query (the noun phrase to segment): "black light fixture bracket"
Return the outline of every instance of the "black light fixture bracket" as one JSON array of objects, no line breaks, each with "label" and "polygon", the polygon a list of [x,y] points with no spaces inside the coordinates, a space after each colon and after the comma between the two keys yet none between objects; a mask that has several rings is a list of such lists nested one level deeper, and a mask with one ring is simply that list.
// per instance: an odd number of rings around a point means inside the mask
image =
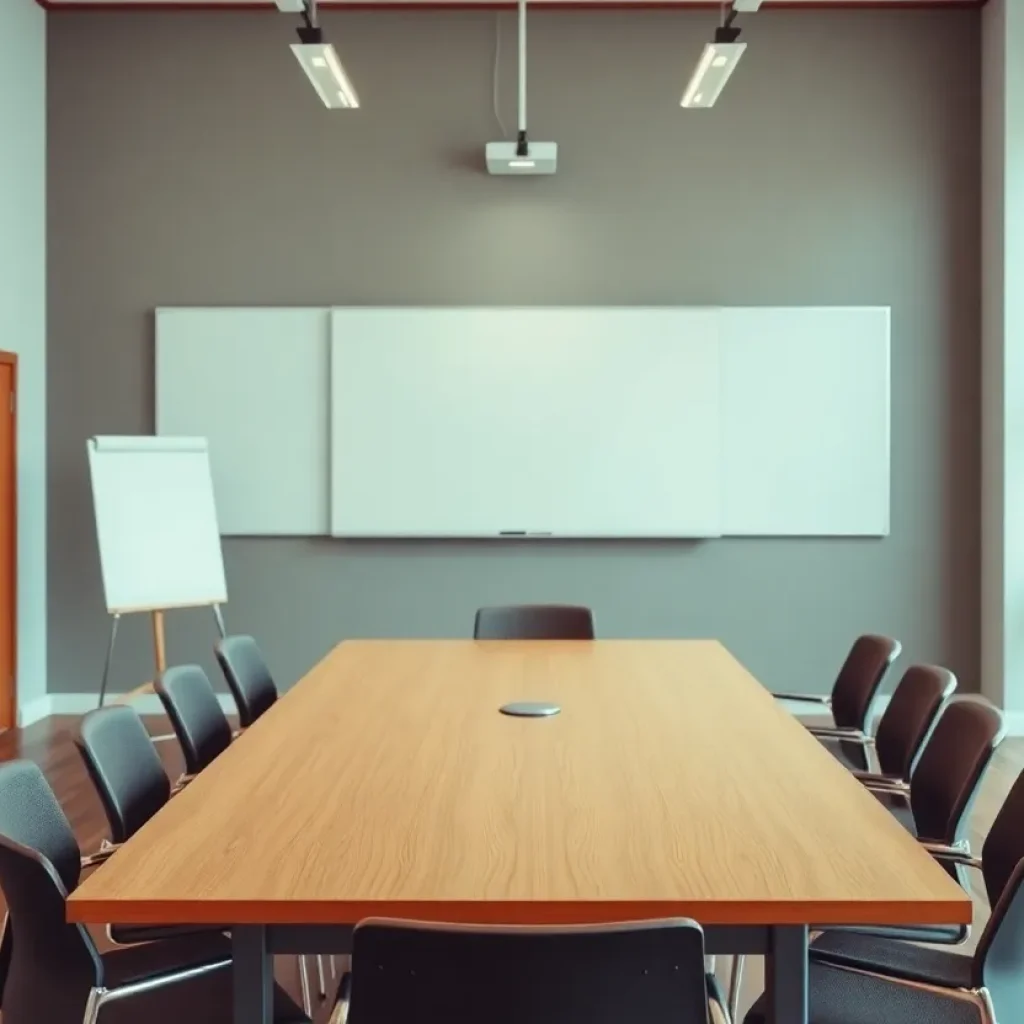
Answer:
[{"label": "black light fixture bracket", "polygon": [[323,43],[323,30],[318,26],[307,26],[299,26],[296,31],[301,43],[306,44],[319,44]]},{"label": "black light fixture bracket", "polygon": [[724,15],[722,25],[716,29],[714,42],[719,43],[733,43],[737,41],[741,31],[739,27],[734,25],[735,20],[737,16],[737,12],[734,8],[730,7],[728,13]]},{"label": "black light fixture bracket", "polygon": [[[317,0],[304,0],[304,6],[302,16],[306,30],[315,30],[319,32],[318,19]],[[317,43],[322,40],[310,40]],[[300,36],[303,30],[299,29]]]}]

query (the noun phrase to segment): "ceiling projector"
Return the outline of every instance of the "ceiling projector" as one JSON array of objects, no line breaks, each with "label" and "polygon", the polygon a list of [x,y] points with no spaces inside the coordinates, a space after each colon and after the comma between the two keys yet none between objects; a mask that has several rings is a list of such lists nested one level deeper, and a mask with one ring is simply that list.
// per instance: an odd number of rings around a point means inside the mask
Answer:
[{"label": "ceiling projector", "polygon": [[[527,0],[518,0],[518,31],[519,51],[518,71],[519,79],[518,102],[518,129],[515,141],[496,141],[487,143],[485,149],[487,171],[493,175],[509,176],[526,175],[550,175],[555,173],[557,164],[557,144],[553,142],[532,142],[528,139],[526,123],[526,12]],[[495,113],[500,125],[501,121],[497,113],[497,77],[495,77]],[[495,63],[495,76],[498,71]]]},{"label": "ceiling projector", "polygon": [[505,141],[490,142],[486,144],[486,161],[488,173],[495,175],[543,175],[555,173],[557,162],[557,142],[527,142],[524,138],[517,142]]}]

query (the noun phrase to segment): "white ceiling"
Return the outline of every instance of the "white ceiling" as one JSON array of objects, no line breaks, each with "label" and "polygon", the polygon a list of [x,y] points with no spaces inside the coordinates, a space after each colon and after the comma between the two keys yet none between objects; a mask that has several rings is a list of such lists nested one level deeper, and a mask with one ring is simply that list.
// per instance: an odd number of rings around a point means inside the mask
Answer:
[{"label": "white ceiling", "polygon": [[[207,0],[176,0],[170,4],[165,0],[103,0],[99,3],[95,0],[49,0],[42,5],[52,9],[81,6],[91,8],[124,6],[134,8],[152,6],[161,8],[176,7],[205,7],[249,9],[260,6],[273,8],[272,0],[261,3],[250,0],[218,0],[214,4]],[[965,0],[930,0],[926,4],[920,0],[764,0],[764,8],[805,6],[818,8],[867,6],[918,7],[965,6]],[[618,6],[628,6],[631,1],[641,6],[692,7],[706,6],[717,7],[722,0],[654,0],[653,5],[651,0],[531,0],[532,4],[557,3],[563,6],[573,3],[581,3],[592,7],[606,2]],[[390,3],[419,4],[426,6],[460,6],[460,0],[348,0],[343,4],[320,0],[320,7],[367,5],[372,6],[385,6]],[[510,0],[482,0],[482,2],[511,6]],[[977,7],[985,1],[977,0]],[[472,0],[475,6],[480,0]]]}]

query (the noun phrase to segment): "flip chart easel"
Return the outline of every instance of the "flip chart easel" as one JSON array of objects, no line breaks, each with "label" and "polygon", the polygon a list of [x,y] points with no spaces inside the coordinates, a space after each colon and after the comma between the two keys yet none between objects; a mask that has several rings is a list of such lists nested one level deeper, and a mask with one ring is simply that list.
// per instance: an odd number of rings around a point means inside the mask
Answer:
[{"label": "flip chart easel", "polygon": [[[120,621],[126,614],[149,614],[152,627],[154,662],[157,675],[167,669],[165,614],[174,609],[211,607],[220,637],[225,633],[221,606],[228,600],[206,438],[142,436],[95,437],[87,442],[105,599],[111,625],[98,702],[101,706],[106,699]],[[123,701],[153,691],[152,679],[121,697]]]}]

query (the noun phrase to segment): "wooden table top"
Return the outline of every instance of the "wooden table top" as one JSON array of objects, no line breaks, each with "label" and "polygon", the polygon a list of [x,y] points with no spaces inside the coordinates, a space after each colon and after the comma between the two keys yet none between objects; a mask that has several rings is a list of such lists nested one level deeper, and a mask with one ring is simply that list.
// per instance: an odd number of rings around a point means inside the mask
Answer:
[{"label": "wooden table top", "polygon": [[[964,893],[889,815],[717,641],[480,642],[464,641],[349,641],[337,647],[69,898],[68,919],[81,922],[271,924],[352,923],[372,914],[482,923],[571,923],[686,915],[706,924],[962,923],[971,919],[971,904]],[[524,720],[497,713],[505,702],[530,699],[557,701],[564,710],[554,718]]]}]

